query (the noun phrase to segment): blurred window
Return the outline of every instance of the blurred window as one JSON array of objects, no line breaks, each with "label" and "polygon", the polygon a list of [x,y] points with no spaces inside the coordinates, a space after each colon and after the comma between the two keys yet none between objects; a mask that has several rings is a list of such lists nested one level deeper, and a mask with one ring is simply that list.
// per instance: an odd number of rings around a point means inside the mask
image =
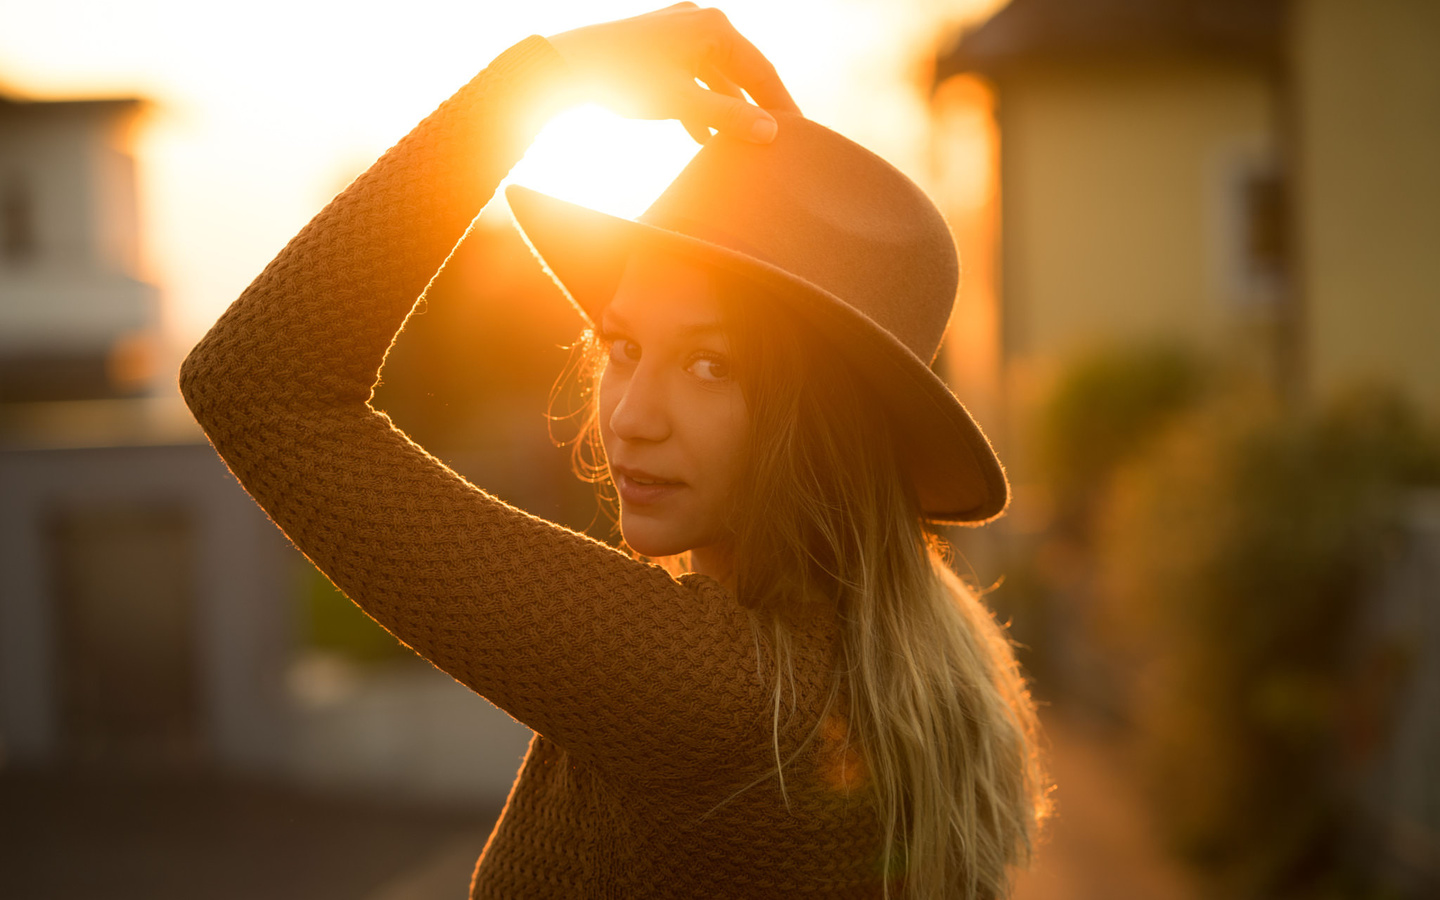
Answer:
[{"label": "blurred window", "polygon": [[57,599],[59,676],[62,689],[62,721],[67,753],[75,762],[137,764],[155,760],[181,764],[197,761],[201,752],[194,583],[195,531],[189,510],[178,504],[93,502],[51,511],[46,542]]},{"label": "blurred window", "polygon": [[0,253],[6,262],[23,263],[34,257],[37,250],[35,229],[33,196],[29,181],[17,173],[6,180],[0,203]]},{"label": "blurred window", "polygon": [[1252,278],[1264,284],[1278,284],[1283,275],[1286,252],[1284,207],[1285,203],[1283,181],[1275,170],[1250,171],[1241,183],[1244,218],[1244,256],[1247,270]]},{"label": "blurred window", "polygon": [[1280,167],[1268,153],[1242,146],[1221,154],[1215,185],[1219,231],[1216,235],[1217,285],[1224,300],[1238,309],[1264,313],[1275,309],[1283,300],[1288,262],[1287,229],[1287,188]]}]

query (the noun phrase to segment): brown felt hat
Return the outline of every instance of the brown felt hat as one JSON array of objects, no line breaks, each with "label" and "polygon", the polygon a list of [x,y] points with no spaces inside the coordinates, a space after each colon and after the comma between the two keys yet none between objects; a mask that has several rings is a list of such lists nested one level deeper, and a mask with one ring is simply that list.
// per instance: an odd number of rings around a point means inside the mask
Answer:
[{"label": "brown felt hat", "polygon": [[618,287],[630,250],[643,244],[743,276],[791,308],[866,373],[894,426],[926,518],[938,522],[978,525],[1002,513],[1010,494],[1002,466],[978,425],[930,366],[936,357],[958,287],[958,262],[953,238],[941,214],[920,187],[886,161],[847,138],[796,113],[771,111],[780,125],[774,142],[762,146],[718,133],[707,142],[654,203],[635,221],[599,212],[512,184],[505,195],[520,231],[560,289],[593,326]]}]

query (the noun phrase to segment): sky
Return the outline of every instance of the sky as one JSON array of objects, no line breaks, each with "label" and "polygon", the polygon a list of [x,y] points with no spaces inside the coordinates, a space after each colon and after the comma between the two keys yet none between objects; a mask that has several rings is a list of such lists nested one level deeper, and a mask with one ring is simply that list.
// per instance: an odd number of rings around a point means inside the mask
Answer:
[{"label": "sky", "polygon": [[[249,0],[244,4],[165,0],[0,0],[0,91],[37,99],[138,96],[152,101],[136,136],[144,278],[162,289],[164,333],[177,359],[302,225],[334,194],[438,104],[506,48],[530,34],[551,35],[577,26],[638,14],[664,4],[613,0],[335,2],[331,0]],[[997,0],[731,0],[717,4],[739,30],[770,58],[807,116],[857,139],[925,184],[926,117],[916,84],[924,79],[923,60],[939,36],[998,7]],[[618,215],[637,216],[699,148],[678,123],[625,120],[597,107],[583,107],[553,119],[508,179]]]}]

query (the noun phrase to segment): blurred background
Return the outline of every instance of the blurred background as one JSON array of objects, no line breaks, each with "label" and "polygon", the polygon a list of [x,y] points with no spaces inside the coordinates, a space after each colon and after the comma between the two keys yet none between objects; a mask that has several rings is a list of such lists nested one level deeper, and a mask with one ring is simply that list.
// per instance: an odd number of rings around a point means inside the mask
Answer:
[{"label": "blurred background", "polygon": [[[1011,627],[1044,710],[1059,814],[1017,894],[1024,898],[1422,898],[1440,894],[1440,6],[1432,0],[801,0],[720,5],[776,65],[805,113],[886,156],[931,191],[953,226],[965,271],[951,329],[936,366],[991,434],[1016,488],[1011,513],[986,529],[953,531],[958,565]],[[208,325],[322,204],[480,67],[518,39],[645,11],[656,3],[254,2],[240,8],[162,0],[3,2],[0,33],[0,894],[9,897],[459,898],[524,752],[528,731],[395,644],[294,551],[230,477],[178,400],[174,370]],[[570,471],[565,396],[549,396],[580,324],[528,255],[498,197],[483,214],[392,352],[376,402],[416,439],[483,488],[536,514],[614,541],[613,521]],[[587,106],[554,119],[509,179],[620,215],[639,215],[697,149],[678,123],[629,122]]]}]

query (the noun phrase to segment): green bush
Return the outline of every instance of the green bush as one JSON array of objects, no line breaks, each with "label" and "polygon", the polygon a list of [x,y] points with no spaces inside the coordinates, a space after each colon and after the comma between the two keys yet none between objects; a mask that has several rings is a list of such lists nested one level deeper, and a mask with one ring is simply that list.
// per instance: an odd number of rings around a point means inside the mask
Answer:
[{"label": "green bush", "polygon": [[1201,403],[1214,389],[1216,378],[1211,366],[1191,351],[1177,345],[1108,348],[1074,361],[1032,423],[1034,472],[1024,500],[1042,511],[1032,517],[1045,526],[1038,533],[1025,529],[1009,531],[1004,584],[990,600],[1010,623],[1024,666],[1034,680],[1036,693],[1048,700],[1083,701],[1093,708],[1108,706],[1109,689],[1093,670],[1106,664],[1097,658],[1087,616],[1093,565],[1093,519],[1113,476],[1124,463],[1142,457],[1173,421]]},{"label": "green bush", "polygon": [[1266,406],[1219,394],[1176,422],[1144,454],[1118,466],[1097,506],[1093,530],[1095,634],[1126,674],[1113,685],[1134,731],[1156,809],[1176,845],[1218,877],[1232,896],[1373,896],[1346,881],[1339,853],[1350,815],[1343,747],[1352,680],[1348,665],[1357,612],[1395,534],[1403,494],[1413,486],[1440,483],[1440,442],[1399,396],[1375,390],[1354,393],[1311,415],[1283,415]]},{"label": "green bush", "polygon": [[299,571],[298,608],[300,637],[305,648],[335,654],[353,662],[366,663],[412,658],[414,653],[358,608],[321,573],[312,565],[303,560]]},{"label": "green bush", "polygon": [[1113,348],[1076,361],[1043,408],[1038,429],[1040,466],[1062,521],[1078,526],[1105,487],[1109,476],[1123,463],[1143,453],[1170,420],[1199,403],[1214,379],[1207,366],[1193,353],[1176,345]]}]

